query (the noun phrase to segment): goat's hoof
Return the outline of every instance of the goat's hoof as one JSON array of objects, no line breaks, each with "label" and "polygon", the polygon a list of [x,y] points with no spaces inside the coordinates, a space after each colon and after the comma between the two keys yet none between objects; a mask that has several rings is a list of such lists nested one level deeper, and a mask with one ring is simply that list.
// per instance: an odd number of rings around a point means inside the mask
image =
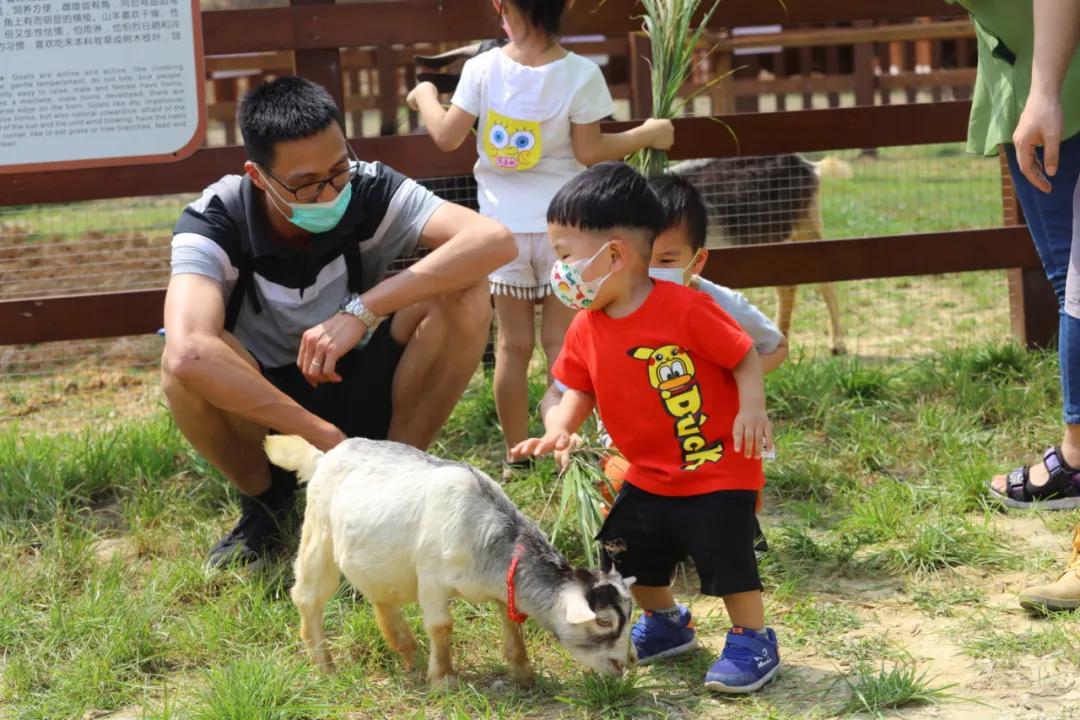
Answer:
[{"label": "goat's hoof", "polygon": [[849,353],[845,345],[841,345],[833,347],[832,352],[832,356],[845,356]]},{"label": "goat's hoof", "polygon": [[318,668],[325,674],[334,674],[336,671],[336,667],[332,659],[326,657],[325,661],[321,661],[317,663]]},{"label": "goat's hoof", "polygon": [[535,684],[536,676],[531,666],[525,666],[517,667],[511,666],[510,671],[510,677],[517,684],[529,686]]},{"label": "goat's hoof", "polygon": [[453,673],[448,673],[440,676],[429,676],[428,681],[429,686],[433,689],[451,690],[459,686],[459,679],[457,675]]},{"label": "goat's hoof", "polygon": [[412,655],[402,655],[401,660],[405,669],[409,673],[413,673],[416,669],[416,657],[414,652]]}]

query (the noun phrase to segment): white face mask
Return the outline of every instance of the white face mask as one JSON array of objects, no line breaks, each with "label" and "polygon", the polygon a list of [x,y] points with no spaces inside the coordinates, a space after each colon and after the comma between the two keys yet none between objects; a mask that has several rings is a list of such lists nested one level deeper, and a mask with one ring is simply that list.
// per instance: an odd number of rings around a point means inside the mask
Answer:
[{"label": "white face mask", "polygon": [[689,264],[682,268],[650,268],[648,272],[649,276],[656,280],[662,280],[677,283],[685,286],[689,284],[690,277],[688,275],[691,268],[696,264],[699,253],[695,253]]}]

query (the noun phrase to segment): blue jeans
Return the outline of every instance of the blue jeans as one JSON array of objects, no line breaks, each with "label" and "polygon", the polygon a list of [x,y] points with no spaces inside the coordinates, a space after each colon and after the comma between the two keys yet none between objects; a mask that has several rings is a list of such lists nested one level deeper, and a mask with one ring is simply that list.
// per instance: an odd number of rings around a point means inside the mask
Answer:
[{"label": "blue jeans", "polygon": [[[1048,195],[1031,185],[1019,170],[1014,146],[1004,145],[1016,192],[1037,251],[1059,303],[1059,357],[1064,406],[1064,423],[1080,425],[1080,182],[1080,134],[1061,143],[1057,175],[1051,178],[1052,190]],[[1042,149],[1038,148],[1038,156],[1042,160]]]}]

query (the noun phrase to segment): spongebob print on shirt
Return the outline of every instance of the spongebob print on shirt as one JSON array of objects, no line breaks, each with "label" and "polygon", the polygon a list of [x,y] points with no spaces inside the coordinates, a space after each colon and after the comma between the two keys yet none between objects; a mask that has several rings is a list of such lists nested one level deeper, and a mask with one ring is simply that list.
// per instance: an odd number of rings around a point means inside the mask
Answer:
[{"label": "spongebob print on shirt", "polygon": [[695,367],[692,359],[686,350],[677,345],[665,345],[656,348],[644,347],[631,348],[627,353],[636,360],[647,361],[648,381],[658,393],[664,409],[674,420],[673,432],[680,448],[683,470],[694,471],[706,464],[719,462],[724,456],[723,441],[708,442],[703,429],[709,417],[702,410],[702,395],[700,386],[695,376]]},{"label": "spongebob print on shirt", "polygon": [[494,167],[506,170],[518,171],[531,169],[540,161],[542,152],[540,122],[513,119],[494,110],[488,110],[483,140],[485,152]]}]

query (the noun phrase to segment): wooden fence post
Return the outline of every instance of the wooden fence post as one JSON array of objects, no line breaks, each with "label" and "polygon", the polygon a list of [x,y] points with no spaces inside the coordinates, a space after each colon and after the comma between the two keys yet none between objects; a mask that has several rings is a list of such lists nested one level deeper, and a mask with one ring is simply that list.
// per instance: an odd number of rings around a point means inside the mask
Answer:
[{"label": "wooden fence post", "polygon": [[396,54],[392,46],[386,45],[376,48],[375,54],[378,80],[378,92],[377,105],[380,111],[380,135],[385,136],[391,136],[397,134],[397,116],[399,105],[399,82],[396,61]]},{"label": "wooden fence post", "polygon": [[[295,66],[297,74],[321,85],[327,89],[337,104],[344,120],[345,105],[344,100],[344,88],[340,52],[339,48],[328,48],[324,49],[304,49],[295,51]],[[307,5],[333,4],[335,0],[289,0],[292,6]]]},{"label": "wooden fence post", "polygon": [[[1058,332],[1059,308],[1057,298],[1042,269],[1034,268],[1008,270],[1008,279],[1011,330],[1014,336],[1029,349],[1044,349],[1052,346]],[[999,154],[1002,181],[1003,218],[1006,225],[1016,225],[1025,223],[1022,209],[1016,196],[1006,158],[1002,150]]]},{"label": "wooden fence post", "polygon": [[652,118],[653,99],[651,69],[651,40],[644,32],[634,32],[629,34],[630,78],[630,94],[631,114],[634,119]]}]

